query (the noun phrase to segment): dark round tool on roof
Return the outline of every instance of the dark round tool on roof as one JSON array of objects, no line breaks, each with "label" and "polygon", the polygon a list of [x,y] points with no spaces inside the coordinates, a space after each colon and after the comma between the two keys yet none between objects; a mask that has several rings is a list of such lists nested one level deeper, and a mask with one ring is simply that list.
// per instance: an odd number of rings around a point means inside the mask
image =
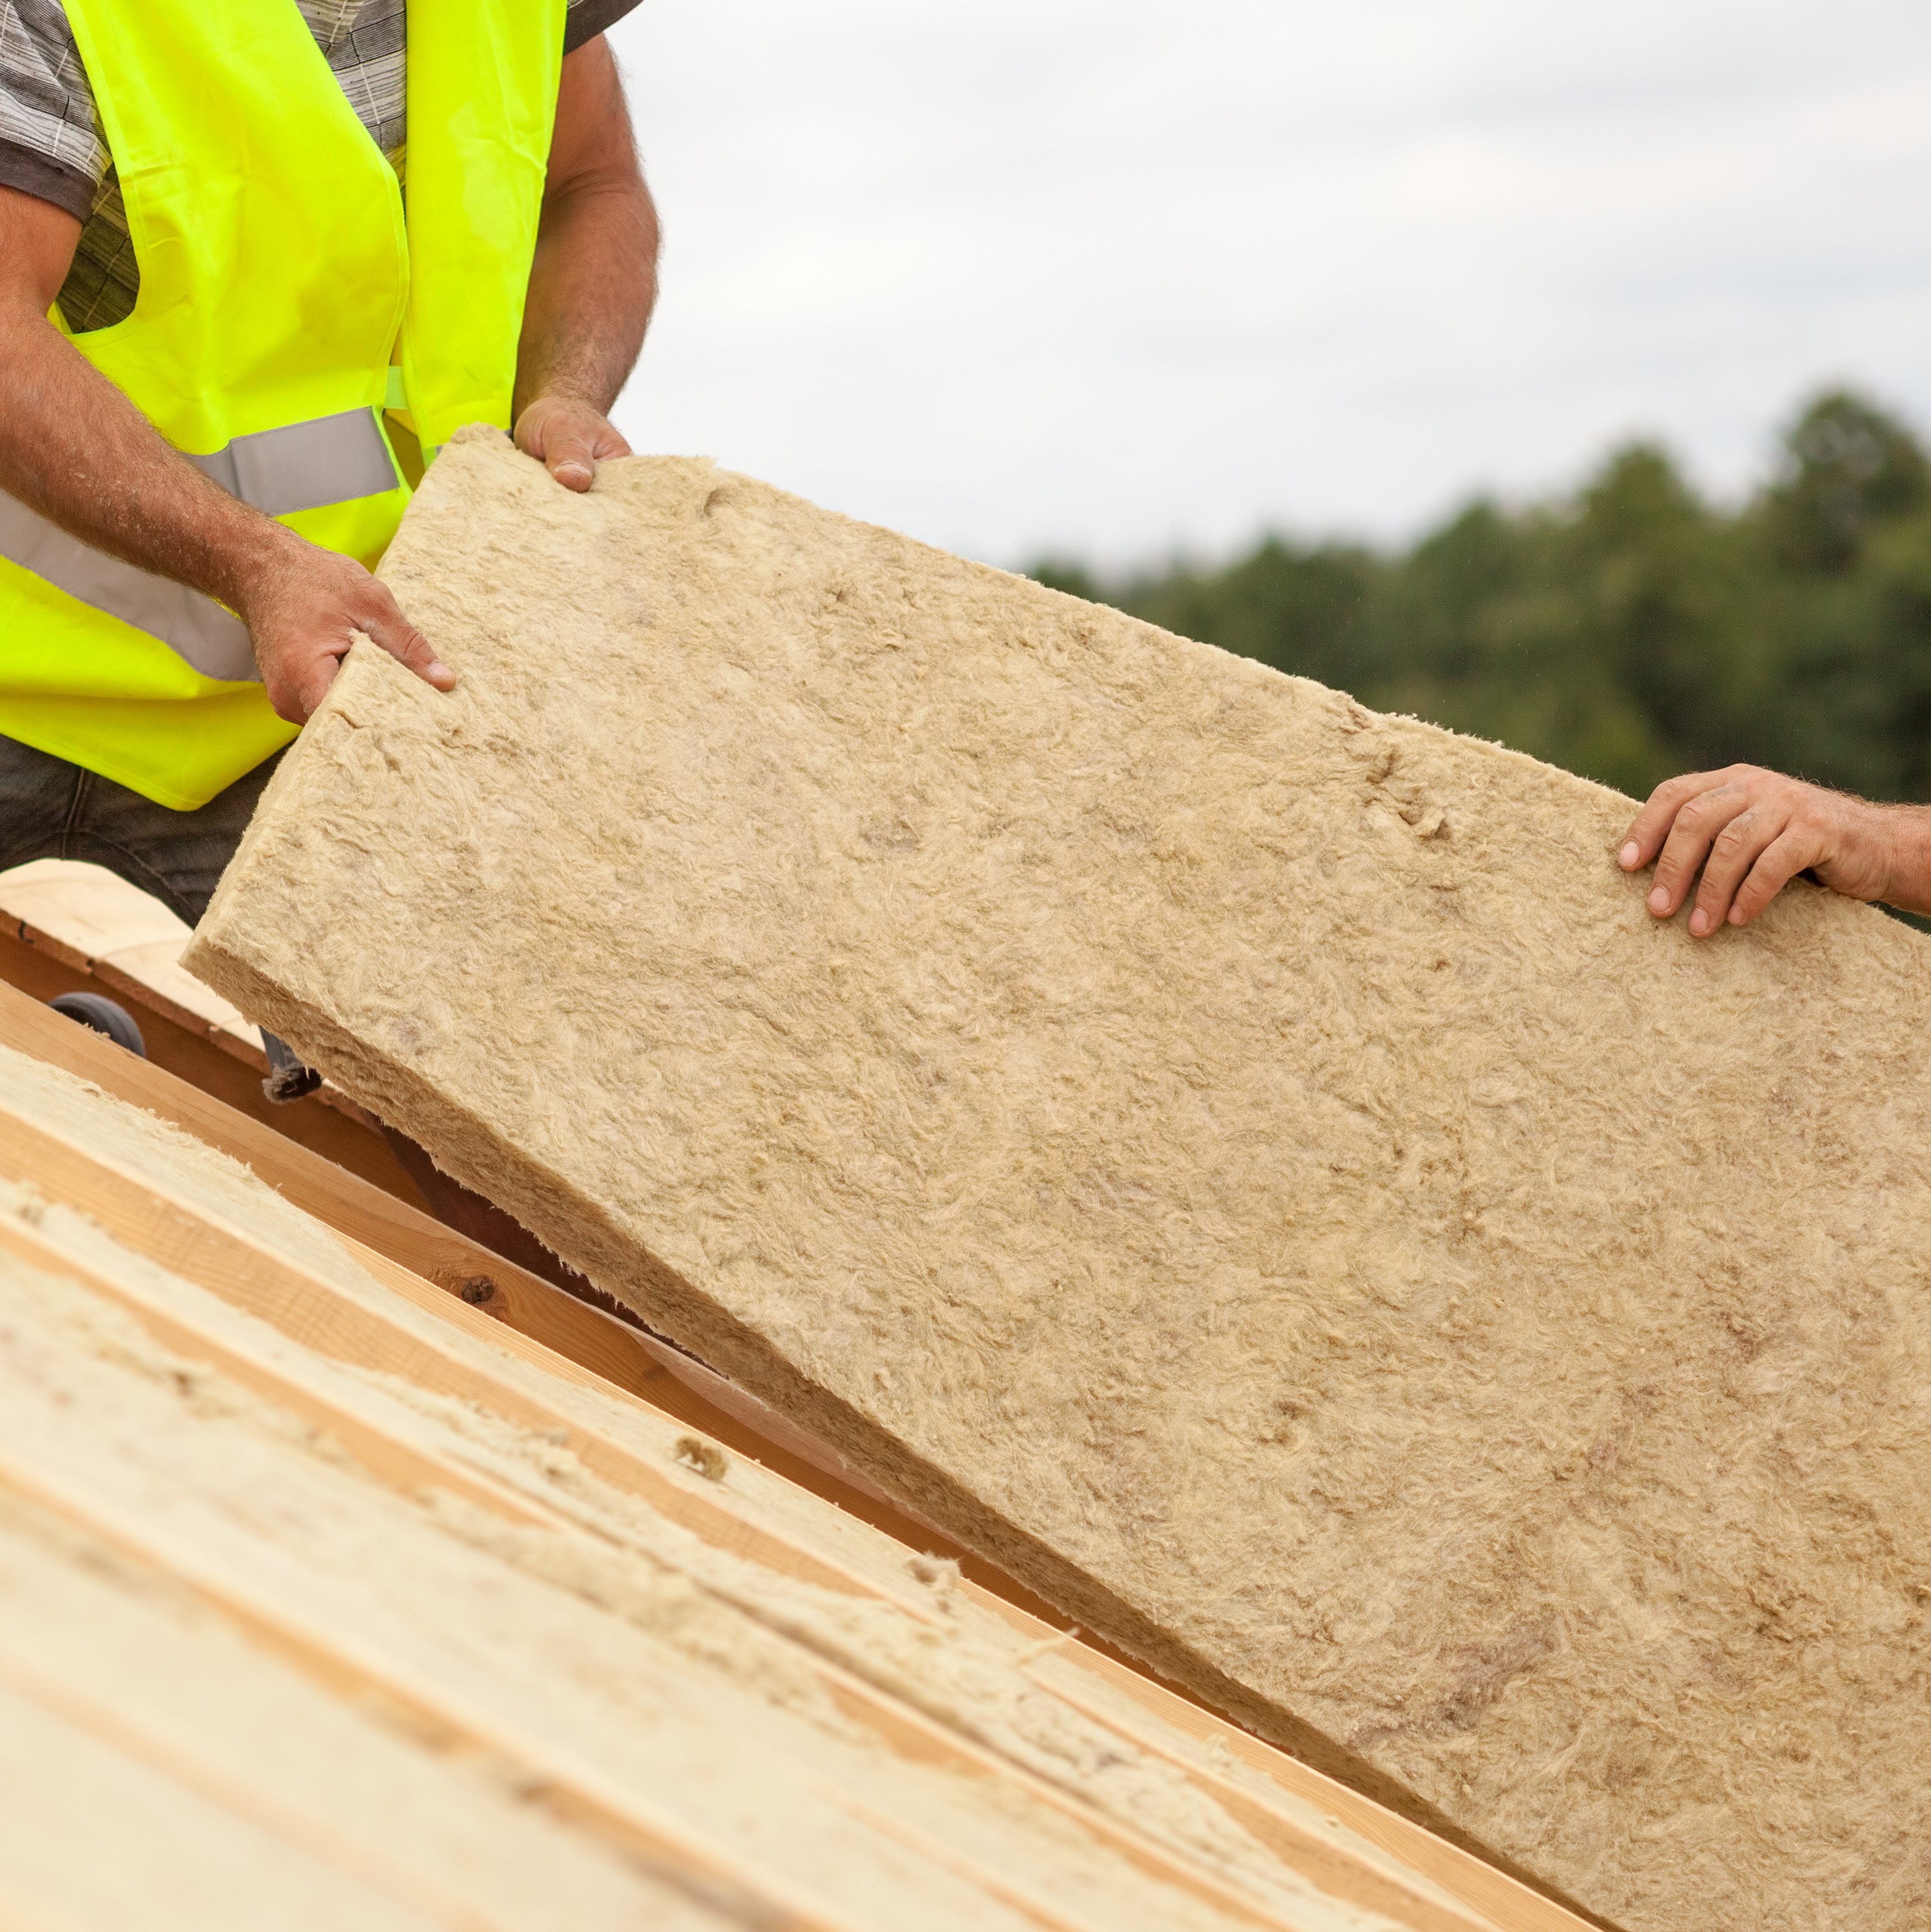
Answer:
[{"label": "dark round tool on roof", "polygon": [[121,1004],[103,995],[88,992],[74,992],[58,995],[49,1003],[53,1010],[103,1035],[139,1057],[146,1058],[145,1040],[136,1021]]}]

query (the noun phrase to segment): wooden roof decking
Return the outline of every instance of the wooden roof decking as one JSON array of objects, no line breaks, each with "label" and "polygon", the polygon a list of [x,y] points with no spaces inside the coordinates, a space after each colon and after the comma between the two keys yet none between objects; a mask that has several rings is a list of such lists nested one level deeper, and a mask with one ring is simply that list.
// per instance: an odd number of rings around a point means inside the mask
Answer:
[{"label": "wooden roof decking", "polygon": [[142,1030],[150,1060],[225,1104],[419,1208],[424,1200],[365,1111],[326,1084],[308,1102],[278,1108],[266,1099],[260,1084],[268,1068],[256,1028],[178,965],[187,929],[151,896],[91,863],[47,860],[0,872],[0,980],[43,1002],[70,992],[100,992],[124,1004]]},{"label": "wooden roof decking", "polygon": [[94,968],[141,989],[134,997],[145,1005],[157,1000],[204,1025],[211,1036],[225,1036],[253,1054],[260,1052],[260,1034],[232,1005],[182,969],[178,960],[192,929],[153,896],[97,864],[46,858],[0,872],[0,914],[16,931],[35,933],[41,944],[58,946]]},{"label": "wooden roof decking", "polygon": [[[467,1242],[382,1189],[0,986],[0,1040],[228,1154],[339,1240],[343,1264],[319,1264],[269,1215],[239,1216],[110,1098],[92,1134],[0,1085],[0,1264],[66,1311],[31,1342],[70,1400],[37,1432],[34,1385],[0,1404],[0,1783],[22,1810],[0,1833],[0,1912],[105,1924],[107,1893],[86,1874],[6,1848],[36,1818],[40,1846],[82,1827],[73,1793],[113,1784],[118,1833],[194,1910],[193,1860],[228,1862],[241,1891],[198,1922],[248,1924],[247,1886],[313,1897],[317,1923],[532,1924],[566,1895],[585,1922],[819,1926],[1198,1924],[1550,1932],[1582,1922],[1488,1866],[1259,1743],[1069,1633],[973,1558],[949,1593],[940,1540],[805,1440],[773,1441],[769,1415],[673,1352]],[[650,1615],[625,1622],[624,1592],[652,1595],[669,1576],[692,1594],[705,1634],[674,1658]],[[93,1323],[195,1368],[143,1378],[72,1343]],[[607,1657],[611,1685],[588,1703],[559,1654]],[[397,1575],[379,1588],[346,1550],[380,1534]],[[262,1456],[258,1487],[211,1455],[230,1436]],[[753,1668],[707,1661],[725,1638],[757,1651]]]}]

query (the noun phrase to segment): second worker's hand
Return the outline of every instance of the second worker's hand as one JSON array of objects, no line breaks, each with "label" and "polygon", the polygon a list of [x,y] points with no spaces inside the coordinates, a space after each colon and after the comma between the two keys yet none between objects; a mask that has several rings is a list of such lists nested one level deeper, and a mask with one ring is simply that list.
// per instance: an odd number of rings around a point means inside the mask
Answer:
[{"label": "second worker's hand", "polygon": [[268,698],[277,716],[297,726],[304,724],[322,700],[357,634],[363,634],[436,688],[446,692],[455,687],[456,674],[439,659],[430,644],[404,616],[388,588],[354,560],[326,550],[277,526],[276,533],[244,573],[231,599],[249,629]]},{"label": "second worker's hand", "polygon": [[514,440],[523,453],[544,463],[553,478],[567,488],[581,493],[591,488],[597,463],[631,455],[631,446],[600,410],[589,404],[565,394],[555,393],[538,396],[522,410],[515,424]]},{"label": "second worker's hand", "polygon": [[1756,918],[1791,879],[1808,870],[1825,886],[1855,898],[1910,904],[1898,863],[1906,814],[1751,765],[1733,765],[1720,771],[1686,774],[1659,785],[1628,828],[1618,860],[1625,872],[1657,862],[1648,908],[1659,920],[1675,916],[1702,872],[1688,925],[1692,936],[1705,938],[1726,923],[1741,927]]}]

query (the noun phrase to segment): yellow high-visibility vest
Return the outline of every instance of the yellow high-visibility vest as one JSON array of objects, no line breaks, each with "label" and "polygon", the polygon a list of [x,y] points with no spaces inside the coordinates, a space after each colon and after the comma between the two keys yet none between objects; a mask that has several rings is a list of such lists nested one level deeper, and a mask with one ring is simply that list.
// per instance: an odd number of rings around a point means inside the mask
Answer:
[{"label": "yellow high-visibility vest", "polygon": [[[164,437],[226,488],[316,543],[374,566],[392,537],[409,495],[383,418],[394,408],[430,458],[466,422],[509,425],[516,358],[559,88],[566,0],[408,0],[406,218],[397,176],[357,118],[292,0],[67,0],[66,10],[118,171],[140,276],[136,308],[122,322],[73,338],[76,347],[143,411]],[[241,622],[219,604],[81,544],[10,496],[0,494],[0,734],[84,766],[178,810],[202,805],[295,736],[269,708]]]}]

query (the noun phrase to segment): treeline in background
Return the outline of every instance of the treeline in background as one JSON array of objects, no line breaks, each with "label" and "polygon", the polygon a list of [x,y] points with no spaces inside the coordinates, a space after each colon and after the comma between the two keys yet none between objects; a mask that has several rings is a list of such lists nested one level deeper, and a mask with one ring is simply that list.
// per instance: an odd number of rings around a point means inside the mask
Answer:
[{"label": "treeline in background", "polygon": [[1219,568],[1183,565],[1111,581],[1063,559],[1036,566],[1039,580],[1353,694],[1364,703],[1493,739],[1640,796],[1675,772],[1748,760],[1885,800],[1931,800],[1931,462],[1912,428],[1867,399],[1841,390],[1818,396],[1787,428],[1772,478],[1741,508],[1702,498],[1661,446],[1640,442],[1615,452],[1577,494],[1514,509],[1478,499],[1405,552],[1274,536]]}]

